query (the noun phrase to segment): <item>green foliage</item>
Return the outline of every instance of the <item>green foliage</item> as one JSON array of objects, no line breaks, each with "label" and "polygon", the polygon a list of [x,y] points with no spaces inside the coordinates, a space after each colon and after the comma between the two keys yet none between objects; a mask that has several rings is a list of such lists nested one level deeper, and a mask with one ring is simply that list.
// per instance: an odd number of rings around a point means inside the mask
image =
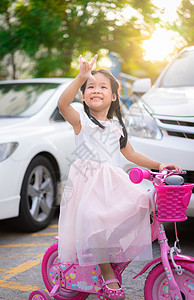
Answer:
[{"label": "green foliage", "polygon": [[[147,68],[145,75],[150,76],[150,72],[156,72],[157,67],[152,67],[142,60],[143,55],[141,45],[144,40],[149,38],[159,20],[156,16],[156,7],[152,4],[151,0],[146,1],[136,0],[100,0],[94,1],[82,0],[1,0],[0,13],[0,39],[1,43],[0,52],[0,73],[1,77],[6,77],[8,73],[7,65],[9,64],[12,68],[12,78],[25,76],[36,77],[51,77],[74,76],[76,73],[76,69],[72,68],[72,61],[82,53],[101,54],[100,49],[117,52],[122,58],[122,71],[128,73],[135,74],[138,69]],[[188,29],[193,23],[193,7],[189,6],[190,1],[183,0],[179,13],[182,20],[184,31]],[[122,10],[129,6],[136,10],[137,14],[125,20],[122,14]],[[182,12],[187,6],[191,17],[189,19]],[[188,42],[193,40],[193,31],[189,29],[188,35]]]},{"label": "green foliage", "polygon": [[[143,1],[111,0],[104,1],[100,0],[96,1],[80,0],[17,0],[13,1],[9,0],[2,0],[0,11],[0,17],[3,21],[0,30],[0,37],[1,41],[0,56],[2,62],[7,56],[12,63],[12,76],[15,78],[19,69],[22,76],[21,67],[16,59],[18,54],[30,59],[33,63],[34,68],[29,68],[30,76],[40,77],[47,76],[69,76],[75,71],[71,69],[71,62],[76,55],[89,51],[93,54],[103,48],[108,50],[117,52],[127,61],[134,52],[133,48],[139,47],[139,44],[142,39],[141,29],[147,30],[147,37],[153,25],[152,8],[150,1],[145,2]],[[130,22],[124,22],[121,16],[121,11],[126,5],[130,5],[141,10],[142,16],[142,23],[138,25],[137,18],[131,18]]]},{"label": "green foliage", "polygon": [[183,36],[187,43],[187,45],[193,45],[194,41],[194,8],[193,1],[191,0],[182,0],[181,6],[179,7],[178,14],[181,22],[181,26],[176,26],[176,28],[182,36]]}]

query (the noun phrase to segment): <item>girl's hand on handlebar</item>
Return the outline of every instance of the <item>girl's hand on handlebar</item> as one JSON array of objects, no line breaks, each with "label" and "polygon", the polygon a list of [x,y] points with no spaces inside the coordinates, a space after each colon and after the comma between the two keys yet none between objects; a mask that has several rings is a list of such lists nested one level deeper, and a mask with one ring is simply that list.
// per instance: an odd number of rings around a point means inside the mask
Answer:
[{"label": "girl's hand on handlebar", "polygon": [[92,60],[91,63],[87,63],[89,62],[83,60],[82,55],[79,56],[79,61],[80,65],[79,70],[80,72],[79,73],[81,77],[85,78],[86,81],[89,77],[92,77],[94,80],[94,76],[92,76],[91,72],[94,65],[98,56],[97,53]]},{"label": "girl's hand on handlebar", "polygon": [[178,170],[181,174],[182,171],[181,167],[177,165],[171,164],[166,164],[162,163],[159,165],[159,169],[160,173],[163,169],[174,170]]}]

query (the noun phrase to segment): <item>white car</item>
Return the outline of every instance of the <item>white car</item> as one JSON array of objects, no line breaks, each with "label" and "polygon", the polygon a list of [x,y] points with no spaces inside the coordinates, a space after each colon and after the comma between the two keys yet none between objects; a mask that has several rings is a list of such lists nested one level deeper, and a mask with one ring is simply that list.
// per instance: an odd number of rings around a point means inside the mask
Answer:
[{"label": "white car", "polygon": [[[24,80],[0,81],[0,185],[0,220],[17,217],[16,221],[23,230],[30,231],[37,231],[47,226],[50,222],[53,216],[54,210],[60,199],[60,195],[67,177],[70,165],[75,157],[75,146],[73,130],[70,124],[63,119],[57,107],[57,103],[59,96],[72,79],[62,79],[38,79]],[[80,102],[81,94],[78,94],[73,104],[77,109],[84,108]]]},{"label": "white car", "polygon": [[[134,82],[132,90],[134,94],[142,93],[149,89],[150,90],[131,106],[127,118],[129,137],[131,143],[136,150],[154,159],[162,162],[173,163],[180,165],[182,169],[187,171],[186,180],[184,181],[194,183],[194,66],[194,46],[183,49],[173,61],[165,68],[151,89],[150,79],[139,79]],[[194,216],[194,194],[192,194],[191,200],[187,212],[187,216]],[[125,167],[126,171],[133,167],[130,163],[125,162]]]},{"label": "white car", "polygon": [[[74,133],[72,126],[64,120],[59,111],[57,104],[59,97],[65,88],[71,83],[72,79],[62,78],[45,78],[41,79],[17,80],[0,81],[0,188],[0,220],[13,218],[13,224],[26,231],[37,231],[47,226],[52,219],[56,206],[59,205],[61,197],[68,174],[70,166],[76,157],[76,149]],[[83,110],[83,106],[81,102],[81,92],[78,92],[72,104],[76,110]],[[127,109],[123,103],[122,107],[127,113]]]}]

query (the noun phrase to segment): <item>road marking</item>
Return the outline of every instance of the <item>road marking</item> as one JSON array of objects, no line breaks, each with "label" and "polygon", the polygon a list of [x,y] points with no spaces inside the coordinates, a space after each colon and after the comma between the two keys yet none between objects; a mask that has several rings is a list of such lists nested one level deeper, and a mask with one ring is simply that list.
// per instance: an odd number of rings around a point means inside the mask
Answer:
[{"label": "road marking", "polygon": [[[41,288],[36,286],[28,285],[23,285],[19,283],[15,282],[8,281],[2,280],[0,280],[0,286],[3,288],[14,290],[19,290],[25,292],[31,292],[38,289],[43,289]],[[46,289],[45,291],[47,291]]]},{"label": "road marking", "polygon": [[[20,234],[20,238],[22,236],[26,237],[26,236],[30,237],[29,236],[35,237],[40,236],[53,236],[58,235],[58,232],[37,232],[39,233],[25,234]],[[18,234],[9,234],[11,235],[7,235],[3,236],[4,240],[6,238],[10,238],[18,236]],[[57,226],[53,226],[53,228],[59,227]]]},{"label": "road marking", "polygon": [[47,227],[52,228],[58,228],[58,224],[54,224],[56,225],[50,225]]},{"label": "road marking", "polygon": [[58,235],[58,232],[46,232],[48,233],[44,232],[42,233],[37,233],[31,234],[32,237],[45,236],[53,236]]},{"label": "road marking", "polygon": [[28,247],[43,246],[47,246],[51,244],[49,243],[39,243],[35,244],[27,243],[22,243],[18,244],[10,244],[0,245],[0,248],[4,248],[8,247],[6,248],[23,247]]},{"label": "road marking", "polygon": [[11,279],[14,276],[25,271],[26,271],[31,268],[41,263],[43,255],[45,254],[43,253],[41,254],[40,254],[34,257],[35,260],[29,260],[25,262],[24,263],[17,266],[6,271],[5,274],[8,274],[1,277],[5,280]]}]

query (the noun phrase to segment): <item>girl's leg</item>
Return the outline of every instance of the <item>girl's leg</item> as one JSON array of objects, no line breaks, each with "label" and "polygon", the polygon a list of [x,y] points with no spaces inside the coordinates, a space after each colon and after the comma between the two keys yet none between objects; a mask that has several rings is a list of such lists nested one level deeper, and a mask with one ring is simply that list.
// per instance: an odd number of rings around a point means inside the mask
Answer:
[{"label": "girl's leg", "polygon": [[[95,236],[92,236],[89,241],[89,242],[93,247],[92,251],[94,256],[97,259],[101,260],[101,258],[106,259],[108,262],[109,258],[108,247],[106,248],[99,248],[99,245],[106,245],[107,243],[106,239],[105,232],[99,232],[101,233],[96,233]],[[102,263],[104,264],[99,264],[100,270],[101,268],[101,273],[105,281],[116,278],[115,277],[115,275],[111,266],[110,263]],[[110,289],[118,289],[120,288],[119,284],[115,282],[114,284],[114,282],[107,285]],[[96,245],[96,250],[94,246],[94,245]]]},{"label": "girl's leg", "polygon": [[[107,281],[107,280],[115,278],[115,276],[112,268],[110,264],[111,263],[106,263],[102,264],[99,264],[101,271],[101,273],[105,281]],[[118,283],[114,282],[109,284],[108,283],[108,287],[112,289],[119,289],[120,287]]]}]

